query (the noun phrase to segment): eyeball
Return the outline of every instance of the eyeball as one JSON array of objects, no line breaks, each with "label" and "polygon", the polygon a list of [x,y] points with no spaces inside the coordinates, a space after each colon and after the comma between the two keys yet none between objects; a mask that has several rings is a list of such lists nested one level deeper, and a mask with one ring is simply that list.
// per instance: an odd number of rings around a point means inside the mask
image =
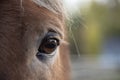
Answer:
[{"label": "eyeball", "polygon": [[48,54],[52,54],[57,48],[60,44],[60,42],[58,38],[54,35],[49,35],[45,37],[42,41],[40,46],[39,47],[38,51],[41,53]]}]

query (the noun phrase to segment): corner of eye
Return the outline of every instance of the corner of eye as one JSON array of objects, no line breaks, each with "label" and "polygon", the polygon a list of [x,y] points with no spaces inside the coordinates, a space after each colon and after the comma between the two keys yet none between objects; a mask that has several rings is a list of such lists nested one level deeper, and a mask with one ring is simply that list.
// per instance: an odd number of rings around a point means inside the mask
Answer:
[{"label": "corner of eye", "polygon": [[61,43],[66,45],[70,45],[68,41],[62,40]]}]

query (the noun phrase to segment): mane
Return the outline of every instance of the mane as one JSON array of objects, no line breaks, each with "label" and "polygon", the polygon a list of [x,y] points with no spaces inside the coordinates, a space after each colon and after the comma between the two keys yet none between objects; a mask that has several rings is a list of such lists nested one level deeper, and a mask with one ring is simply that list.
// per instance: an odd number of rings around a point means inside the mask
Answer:
[{"label": "mane", "polygon": [[32,0],[34,3],[41,7],[43,7],[57,14],[59,14],[63,13],[63,11],[62,0]]}]

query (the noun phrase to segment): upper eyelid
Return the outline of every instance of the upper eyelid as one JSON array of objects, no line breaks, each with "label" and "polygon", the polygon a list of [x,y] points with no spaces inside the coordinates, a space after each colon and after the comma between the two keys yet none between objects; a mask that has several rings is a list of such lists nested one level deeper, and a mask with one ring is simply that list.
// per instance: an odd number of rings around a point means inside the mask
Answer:
[{"label": "upper eyelid", "polygon": [[58,34],[59,36],[60,34],[60,42],[66,45],[69,45],[69,42],[65,40],[64,39],[64,33],[62,33],[62,32],[59,28],[55,28],[53,29],[49,29],[50,32],[53,32]]},{"label": "upper eyelid", "polygon": [[51,31],[47,33],[46,37],[49,36],[49,38],[55,38],[61,41],[62,41],[62,40],[59,33],[53,32],[52,33]]},{"label": "upper eyelid", "polygon": [[57,28],[53,28],[55,29],[49,29],[49,32],[53,32],[59,35],[62,40],[64,38],[64,34]]}]

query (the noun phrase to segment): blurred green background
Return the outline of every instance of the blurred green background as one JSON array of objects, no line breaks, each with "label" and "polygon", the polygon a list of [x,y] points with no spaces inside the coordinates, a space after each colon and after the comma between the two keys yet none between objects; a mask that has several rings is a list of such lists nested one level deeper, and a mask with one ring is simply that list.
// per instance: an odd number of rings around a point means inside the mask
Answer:
[{"label": "blurred green background", "polygon": [[66,25],[67,23],[69,37],[71,54],[72,66],[72,74],[73,80],[120,80],[120,0],[66,0],[65,3],[65,5],[69,15],[67,20],[66,21]]}]

